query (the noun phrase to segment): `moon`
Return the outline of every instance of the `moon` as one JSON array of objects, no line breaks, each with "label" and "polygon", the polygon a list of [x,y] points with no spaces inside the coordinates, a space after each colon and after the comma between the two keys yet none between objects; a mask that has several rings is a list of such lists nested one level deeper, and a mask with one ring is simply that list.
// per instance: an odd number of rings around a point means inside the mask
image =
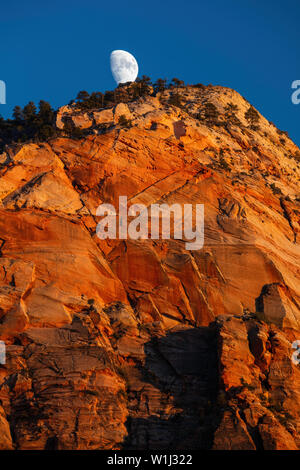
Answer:
[{"label": "moon", "polygon": [[130,82],[134,82],[137,77],[138,73],[138,65],[136,60],[134,56],[127,51],[119,50],[114,50],[110,56],[110,61],[111,71],[113,76],[115,80],[118,84],[123,83]]}]

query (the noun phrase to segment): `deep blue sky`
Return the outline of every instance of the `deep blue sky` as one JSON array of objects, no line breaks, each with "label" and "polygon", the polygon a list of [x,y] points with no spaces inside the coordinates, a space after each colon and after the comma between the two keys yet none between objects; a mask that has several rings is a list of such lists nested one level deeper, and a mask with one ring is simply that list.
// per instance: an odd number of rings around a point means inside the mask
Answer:
[{"label": "deep blue sky", "polygon": [[209,83],[228,86],[238,91],[280,128],[289,132],[294,141],[300,144],[299,126],[300,116],[300,105],[293,105],[290,98],[292,81],[300,78],[300,0],[194,0],[155,0],[148,2],[141,0],[106,1],[96,0],[55,0],[42,2],[34,0],[15,0],[1,4],[0,31],[0,79],[7,83],[7,105],[0,105],[0,115],[9,116],[15,105],[24,105],[29,101],[48,100],[55,107],[68,103],[80,90],[95,91],[104,91],[115,87],[109,66],[109,54],[114,49],[124,49],[134,54],[139,64],[140,72],[154,79],[179,77],[189,83]]}]

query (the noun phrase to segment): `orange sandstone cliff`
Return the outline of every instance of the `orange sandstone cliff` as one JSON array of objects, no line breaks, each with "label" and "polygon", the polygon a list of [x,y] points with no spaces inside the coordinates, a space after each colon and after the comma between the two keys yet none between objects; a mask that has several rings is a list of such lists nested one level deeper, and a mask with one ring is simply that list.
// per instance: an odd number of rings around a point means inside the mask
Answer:
[{"label": "orange sandstone cliff", "polygon": [[[261,115],[257,126],[249,126],[244,117],[250,103],[228,87],[180,87],[181,108],[168,104],[169,90],[155,97],[149,96],[105,110],[77,111],[71,106],[62,107],[57,114],[57,126],[62,129],[65,116],[77,127],[88,130],[86,137],[77,140],[63,137],[44,143],[31,143],[8,148],[0,157],[0,340],[6,344],[6,364],[0,365],[0,449],[300,449],[300,367],[292,362],[292,342],[300,338],[300,279],[298,234],[300,206],[299,191],[299,150],[294,143]],[[118,205],[118,196],[127,195],[129,203],[205,204],[205,241],[202,250],[186,251],[184,240],[100,240],[96,235],[96,208],[103,202]],[[220,114],[217,123],[197,119],[198,112],[208,102],[214,104]],[[228,113],[228,103],[235,105],[235,120]],[[123,127],[118,121],[124,115],[130,125]]]}]

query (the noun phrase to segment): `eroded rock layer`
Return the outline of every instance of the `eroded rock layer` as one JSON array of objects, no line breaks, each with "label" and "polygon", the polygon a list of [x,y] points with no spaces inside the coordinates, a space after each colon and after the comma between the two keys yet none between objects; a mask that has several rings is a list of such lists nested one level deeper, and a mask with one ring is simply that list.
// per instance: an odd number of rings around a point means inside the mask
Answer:
[{"label": "eroded rock layer", "polygon": [[[189,87],[178,89],[183,108],[168,105],[170,91],[110,109],[81,113],[70,107],[60,108],[56,124],[61,127],[65,114],[77,126],[91,131],[83,140],[60,138],[44,143],[10,147],[1,157],[0,182],[0,340],[6,344],[6,363],[0,366],[0,449],[300,449],[300,367],[292,361],[292,342],[300,338],[299,227],[299,148],[262,116],[252,129],[244,118],[250,104],[232,89],[210,86],[205,88]],[[186,249],[185,240],[100,240],[96,234],[96,209],[102,203],[118,204],[119,196],[126,195],[130,204],[205,204],[205,239],[203,249],[192,251]],[[216,123],[197,119],[206,102],[214,103],[220,115]],[[236,120],[228,117],[228,104],[235,105]],[[130,125],[123,127],[119,123],[119,116],[125,116]]]}]

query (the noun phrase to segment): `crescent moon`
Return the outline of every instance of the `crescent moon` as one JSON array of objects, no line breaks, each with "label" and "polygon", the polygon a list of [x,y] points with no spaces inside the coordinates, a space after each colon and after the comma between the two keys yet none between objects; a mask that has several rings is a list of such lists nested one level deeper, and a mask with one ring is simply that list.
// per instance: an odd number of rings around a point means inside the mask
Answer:
[{"label": "crescent moon", "polygon": [[110,56],[110,61],[111,71],[115,81],[119,84],[121,83],[132,82],[136,80],[138,73],[138,64],[134,56],[127,51],[119,50],[114,50]]}]

